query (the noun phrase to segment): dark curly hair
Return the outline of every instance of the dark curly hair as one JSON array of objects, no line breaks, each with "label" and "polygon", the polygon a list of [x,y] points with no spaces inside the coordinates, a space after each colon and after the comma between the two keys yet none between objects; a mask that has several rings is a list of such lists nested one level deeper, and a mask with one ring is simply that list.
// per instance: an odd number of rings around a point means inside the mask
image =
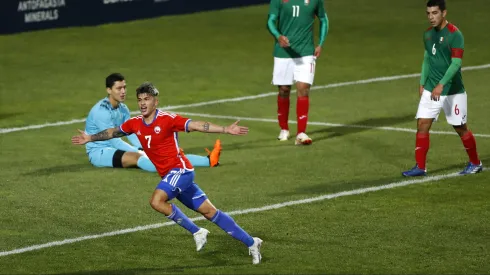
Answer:
[{"label": "dark curly hair", "polygon": [[158,96],[159,92],[157,88],[150,82],[143,82],[136,90],[136,96],[140,95],[141,94],[148,94],[154,96]]}]

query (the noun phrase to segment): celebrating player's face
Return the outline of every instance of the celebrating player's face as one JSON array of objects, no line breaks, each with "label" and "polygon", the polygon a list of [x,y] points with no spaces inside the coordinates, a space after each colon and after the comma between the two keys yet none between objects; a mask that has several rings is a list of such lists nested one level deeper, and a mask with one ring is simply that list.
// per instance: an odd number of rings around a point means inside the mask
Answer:
[{"label": "celebrating player's face", "polygon": [[111,88],[107,88],[107,91],[110,97],[116,101],[118,102],[122,102],[125,100],[126,94],[126,84],[125,80],[121,80],[123,81],[116,81],[112,87]]},{"label": "celebrating player's face", "polygon": [[145,117],[147,117],[153,114],[153,113],[156,109],[158,104],[158,99],[155,97],[151,95],[144,93],[146,94],[139,94],[138,97],[138,105],[142,115]]},{"label": "celebrating player's face", "polygon": [[435,7],[427,7],[427,13],[428,19],[432,27],[437,27],[441,25],[445,17],[446,13],[446,11],[441,11],[439,7],[437,6],[433,6]]}]

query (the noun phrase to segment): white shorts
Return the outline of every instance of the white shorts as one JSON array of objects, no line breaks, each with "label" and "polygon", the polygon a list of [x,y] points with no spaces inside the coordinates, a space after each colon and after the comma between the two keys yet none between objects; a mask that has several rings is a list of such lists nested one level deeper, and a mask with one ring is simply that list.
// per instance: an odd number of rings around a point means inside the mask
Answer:
[{"label": "white shorts", "polygon": [[440,96],[440,101],[435,101],[431,100],[431,92],[424,90],[419,104],[417,113],[415,118],[432,118],[437,121],[441,109],[443,109],[447,120],[448,124],[455,126],[466,124],[467,120],[467,96],[466,92],[464,93],[446,96]]},{"label": "white shorts", "polygon": [[280,58],[274,57],[274,64],[272,84],[277,86],[278,85],[293,85],[294,82],[301,82],[310,84],[313,84],[315,71],[315,64],[316,58],[313,56],[303,56],[305,57],[293,58]]}]

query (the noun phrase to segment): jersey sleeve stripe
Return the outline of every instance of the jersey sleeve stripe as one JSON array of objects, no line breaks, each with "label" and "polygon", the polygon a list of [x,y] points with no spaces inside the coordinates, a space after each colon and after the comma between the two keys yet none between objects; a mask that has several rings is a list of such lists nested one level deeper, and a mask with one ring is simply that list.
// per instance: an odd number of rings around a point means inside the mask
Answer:
[{"label": "jersey sleeve stripe", "polygon": [[142,115],[137,115],[139,116],[132,117],[127,120],[141,119],[142,117]]},{"label": "jersey sleeve stripe", "polygon": [[455,48],[451,49],[451,57],[454,58],[462,58],[463,56],[464,50],[460,48]]},{"label": "jersey sleeve stripe", "polygon": [[171,118],[175,118],[176,116],[176,114],[167,112],[160,112],[159,111],[158,116],[170,116]]},{"label": "jersey sleeve stripe", "polygon": [[120,131],[127,135],[129,134],[122,129],[122,125],[119,126]]},{"label": "jersey sleeve stripe", "polygon": [[188,132],[189,132],[188,126],[189,124],[192,120],[190,119],[188,119],[185,124],[185,131]]}]

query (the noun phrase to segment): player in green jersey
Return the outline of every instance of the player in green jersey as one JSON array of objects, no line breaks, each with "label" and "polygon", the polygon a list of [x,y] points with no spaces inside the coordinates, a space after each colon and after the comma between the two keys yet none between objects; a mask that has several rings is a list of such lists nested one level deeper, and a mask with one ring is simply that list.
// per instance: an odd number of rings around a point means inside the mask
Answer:
[{"label": "player in green jersey", "polygon": [[476,142],[474,137],[467,125],[467,96],[464,86],[461,73],[461,67],[464,48],[464,38],[461,32],[457,27],[446,20],[446,7],[445,0],[428,0],[427,5],[427,14],[431,27],[422,35],[425,49],[419,91],[421,97],[417,113],[417,129],[415,155],[416,165],[410,170],[403,172],[402,176],[426,176],[426,158],[430,143],[429,134],[433,121],[437,119],[442,108],[444,111],[448,124],[452,125],[460,137],[469,157],[469,163],[460,174],[474,174],[482,171],[483,167],[477,153]]},{"label": "player in green jersey", "polygon": [[[328,18],[325,11],[323,0],[271,0],[267,27],[275,39],[274,54],[274,64],[272,84],[278,86],[279,92],[277,101],[278,111],[278,120],[281,130],[278,139],[282,141],[288,140],[290,135],[288,125],[291,86],[296,82],[297,96],[296,112],[297,116],[297,123],[296,145],[308,145],[313,142],[306,134],[309,105],[309,91],[314,79],[316,58],[319,57],[328,32]],[[320,21],[320,35],[318,44],[314,45],[313,26],[316,16]]]}]

